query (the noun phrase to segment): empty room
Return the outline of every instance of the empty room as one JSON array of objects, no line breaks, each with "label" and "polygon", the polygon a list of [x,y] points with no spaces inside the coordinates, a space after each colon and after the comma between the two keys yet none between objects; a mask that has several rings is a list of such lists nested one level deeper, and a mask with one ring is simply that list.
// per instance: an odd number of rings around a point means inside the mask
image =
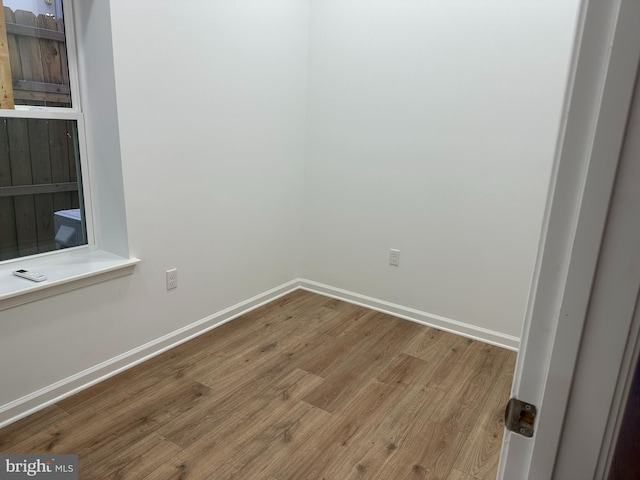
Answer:
[{"label": "empty room", "polygon": [[[581,1],[469,0],[139,0],[3,0],[3,29],[0,33],[0,284],[0,448],[8,473],[49,460],[73,479],[366,479],[519,480],[499,472],[505,416],[526,320],[541,311],[531,297],[545,272],[540,247],[555,210],[549,207],[571,98],[580,35],[604,35]],[[509,449],[526,448],[530,416],[524,415]]]}]

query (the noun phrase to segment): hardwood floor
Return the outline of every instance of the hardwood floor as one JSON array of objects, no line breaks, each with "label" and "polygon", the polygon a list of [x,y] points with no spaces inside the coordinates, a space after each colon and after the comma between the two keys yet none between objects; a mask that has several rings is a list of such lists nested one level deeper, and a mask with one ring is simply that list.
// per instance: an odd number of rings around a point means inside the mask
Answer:
[{"label": "hardwood floor", "polygon": [[0,453],[78,453],[81,479],[198,480],[211,479],[274,480],[431,479],[454,480],[482,480],[495,478],[503,428],[503,408],[507,401],[515,362],[515,353],[311,293],[299,290],[161,355],[0,430]]}]

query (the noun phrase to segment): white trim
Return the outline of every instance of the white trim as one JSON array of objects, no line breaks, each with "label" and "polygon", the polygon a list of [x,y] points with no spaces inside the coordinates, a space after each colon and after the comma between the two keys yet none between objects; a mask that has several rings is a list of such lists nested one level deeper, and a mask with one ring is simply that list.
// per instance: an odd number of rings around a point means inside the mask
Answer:
[{"label": "white trim", "polygon": [[421,324],[511,350],[517,350],[518,344],[517,338],[436,315],[429,314],[424,312],[305,279],[295,279],[234,305],[99,364],[11,402],[0,407],[0,428],[21,419],[158,355],[296,290],[300,289],[348,302]]},{"label": "white trim", "polygon": [[[42,255],[13,259],[7,264],[0,265],[0,311],[87,286],[112,279],[132,273],[133,269],[141,260],[134,258],[125,258],[106,252],[98,250],[93,250],[85,246],[71,251],[58,251],[48,255]],[[23,268],[47,275],[47,281],[37,283],[22,279],[12,275],[12,271],[18,268]]]},{"label": "white trim", "polygon": [[87,146],[87,134],[84,115],[76,123],[77,147],[77,160],[79,164],[76,168],[80,170],[80,183],[78,193],[79,205],[84,216],[83,220],[86,231],[86,245],[91,246],[96,246],[95,224],[94,220],[95,214],[93,207],[93,198],[94,196],[92,186],[93,184]]},{"label": "white trim", "polygon": [[[629,360],[633,355],[637,333],[638,296],[640,291],[640,224],[637,214],[640,203],[640,164],[637,160],[640,149],[640,92],[637,88],[629,119],[604,235],[584,329],[581,337],[579,355],[572,381],[568,407],[563,426],[554,473],[557,478],[572,476],[576,478],[605,478],[603,457],[608,453],[613,438],[608,436],[617,414],[621,412],[625,398],[620,395],[631,366]],[[640,21],[640,5],[636,2],[635,10],[621,10],[620,23],[628,22],[635,27]],[[640,35],[636,36],[636,53],[640,58]]]},{"label": "white trim", "polygon": [[202,319],[184,327],[76,374],[55,383],[0,407],[0,428],[36,412],[102,381],[143,362],[181,344],[287,294],[298,289],[299,281],[293,280]]},{"label": "white trim", "polygon": [[448,332],[514,351],[518,350],[520,340],[516,337],[437,315],[374,298],[306,279],[300,279],[300,288],[304,290],[334,298],[407,320]]},{"label": "white trim", "polygon": [[[96,246],[95,218],[91,169],[91,163],[88,155],[86,126],[80,98],[79,73],[79,53],[77,47],[75,24],[76,20],[73,8],[73,0],[62,0],[64,12],[65,36],[66,40],[65,45],[71,95],[71,108],[31,105],[16,105],[14,109],[0,109],[0,117],[12,118],[39,119],[57,121],[63,120],[74,121],[76,126],[77,149],[74,153],[77,157],[79,170],[78,181],[79,185],[78,194],[84,223],[86,227],[86,245],[92,247]],[[41,259],[47,254],[60,255],[59,251],[55,251],[17,257],[13,259],[0,261],[0,271],[4,270],[11,261],[16,260],[29,262],[31,258]],[[0,310],[13,306],[3,301],[2,288],[0,288]],[[116,269],[120,268],[128,265],[119,265]]]},{"label": "white trim", "polygon": [[560,139],[544,224],[543,237],[536,264],[536,271],[526,315],[521,347],[514,377],[513,395],[538,406],[536,433],[533,439],[526,439],[510,432],[505,433],[498,475],[498,479],[528,478],[534,480],[552,478],[566,415],[567,406],[588,306],[629,107],[638,58],[636,41],[637,19],[633,11],[621,14],[620,8],[635,9],[638,4],[632,0],[607,1],[583,0],[565,109],[566,117]]},{"label": "white trim", "polygon": [[81,101],[79,84],[78,55],[75,27],[76,18],[74,14],[73,4],[73,0],[62,0],[63,17],[66,41],[67,59],[71,98],[71,110],[79,112],[83,112]]},{"label": "white trim", "polygon": [[[586,174],[569,259],[568,269],[564,281],[560,310],[557,312],[555,338],[548,364],[549,377],[545,380],[545,387],[539,410],[538,437],[534,439],[531,460],[531,476],[545,478],[547,472],[552,472],[566,418],[566,410],[572,384],[575,379],[576,363],[593,288],[595,274],[621,150],[634,87],[638,63],[637,25],[639,9],[636,0],[622,0],[614,20],[608,58],[604,59],[605,75],[602,79],[600,100],[597,104],[597,120],[587,157]],[[563,383],[557,382],[558,378],[568,379]]]},{"label": "white trim", "polygon": [[[43,118],[62,119],[67,118],[66,114],[73,114],[80,115],[82,112],[79,84],[78,61],[78,54],[75,30],[75,18],[73,10],[73,0],[62,0],[64,25],[65,45],[67,61],[67,69],[69,77],[70,89],[71,107],[54,107],[34,105],[15,105],[13,109],[0,109],[0,116],[27,118]],[[33,112],[39,112],[42,116],[29,116]]]},{"label": "white trim", "polygon": [[17,118],[59,120],[73,120],[80,121],[84,115],[80,112],[77,112],[70,109],[54,107],[28,106],[17,105],[15,109],[0,109],[0,117]]}]

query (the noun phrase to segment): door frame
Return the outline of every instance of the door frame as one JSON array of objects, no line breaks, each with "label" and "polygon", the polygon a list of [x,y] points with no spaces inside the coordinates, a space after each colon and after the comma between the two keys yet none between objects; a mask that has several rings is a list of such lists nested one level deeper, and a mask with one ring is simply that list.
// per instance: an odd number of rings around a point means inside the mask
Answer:
[{"label": "door frame", "polygon": [[633,376],[632,362],[638,337],[638,296],[640,291],[640,96],[637,80],[627,125],[597,268],[582,336],[566,414],[554,469],[554,478],[605,478],[607,471],[607,461],[616,437],[612,435],[626,400],[621,394]]},{"label": "door frame", "polygon": [[535,437],[530,439],[505,431],[498,474],[498,479],[551,479],[554,470],[593,286],[632,95],[640,51],[640,0],[582,0],[576,22],[574,48],[567,85],[563,114],[541,236],[511,395],[538,406]]}]

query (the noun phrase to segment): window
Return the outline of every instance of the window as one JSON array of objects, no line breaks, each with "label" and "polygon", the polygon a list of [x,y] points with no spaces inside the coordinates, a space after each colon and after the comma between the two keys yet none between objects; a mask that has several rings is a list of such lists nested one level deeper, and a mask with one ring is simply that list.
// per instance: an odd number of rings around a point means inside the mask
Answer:
[{"label": "window", "polygon": [[0,261],[38,254],[93,243],[90,224],[85,156],[84,123],[79,101],[75,49],[71,22],[64,23],[65,18],[72,18],[70,13],[71,3],[61,0],[0,0],[3,5],[5,32],[0,32]]}]

